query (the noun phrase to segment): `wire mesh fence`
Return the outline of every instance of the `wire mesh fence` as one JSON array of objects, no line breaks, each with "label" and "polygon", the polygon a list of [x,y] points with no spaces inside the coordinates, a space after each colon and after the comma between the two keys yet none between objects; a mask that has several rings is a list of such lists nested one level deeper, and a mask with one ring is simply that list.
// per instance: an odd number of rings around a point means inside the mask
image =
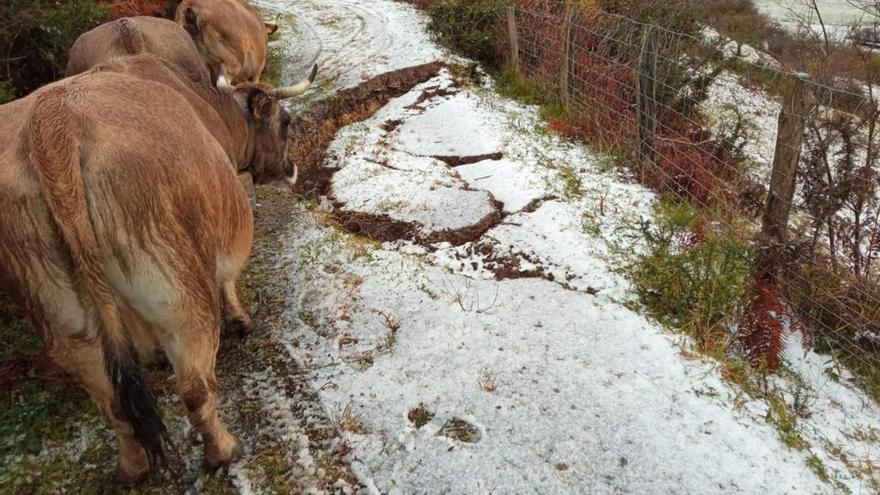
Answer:
[{"label": "wire mesh fence", "polygon": [[[768,272],[800,319],[853,365],[880,370],[880,279],[877,259],[880,254],[880,175],[878,171],[878,126],[880,114],[873,84],[846,80],[821,81],[779,67],[771,58],[754,50],[747,56],[729,40],[709,30],[696,33],[682,33],[592,8],[555,0],[518,0],[511,2],[496,31],[498,54],[509,69],[543,89],[566,114],[552,123],[558,129],[627,156],[634,176],[663,195],[722,213],[717,219],[744,218],[753,226],[756,251],[767,256],[755,268]],[[735,121],[725,129],[711,124],[703,104],[718,77],[733,77],[740,86],[763,93],[779,117],[775,128],[746,133],[747,122],[734,109]],[[761,157],[745,157],[742,149],[775,136],[775,149]]]}]

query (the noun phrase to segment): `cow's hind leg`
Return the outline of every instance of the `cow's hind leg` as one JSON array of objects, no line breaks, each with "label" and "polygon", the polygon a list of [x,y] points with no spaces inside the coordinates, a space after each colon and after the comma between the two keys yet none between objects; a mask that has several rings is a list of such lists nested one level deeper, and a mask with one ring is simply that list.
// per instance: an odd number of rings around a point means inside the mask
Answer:
[{"label": "cow's hind leg", "polygon": [[219,329],[215,326],[211,332],[189,332],[181,337],[180,348],[183,357],[179,370],[178,390],[186,408],[191,424],[201,434],[204,444],[205,465],[209,470],[237,461],[241,456],[242,450],[236,438],[229,433],[218,417],[216,392],[217,384],[214,368],[219,340]]},{"label": "cow's hind leg", "polygon": [[217,292],[193,297],[184,297],[173,305],[177,308],[163,326],[163,346],[174,367],[178,383],[178,391],[193,427],[201,436],[204,443],[205,464],[210,470],[235,461],[241,456],[242,450],[236,438],[231,435],[219,419],[216,394],[217,384],[215,373],[216,354],[218,349],[220,328]]},{"label": "cow's hind leg", "polygon": [[131,425],[127,420],[119,405],[104,366],[103,353],[98,343],[77,338],[61,337],[54,341],[49,353],[69,373],[79,380],[117,435],[119,479],[124,486],[131,486],[137,484],[149,474],[150,466],[146,452],[136,440]]},{"label": "cow's hind leg", "polygon": [[247,336],[252,331],[252,324],[251,319],[240,300],[238,294],[235,280],[230,280],[223,283],[221,289],[223,317],[223,333],[243,337]]},{"label": "cow's hind leg", "polygon": [[253,226],[253,222],[249,212],[241,216],[240,224],[226,236],[229,241],[228,245],[221,249],[217,267],[217,278],[220,285],[223,316],[223,333],[236,335],[242,337],[248,335],[252,329],[251,319],[239,298],[236,283],[246,263],[251,249]]},{"label": "cow's hind leg", "polygon": [[150,466],[146,452],[135,438],[133,428],[126,418],[117,399],[106,370],[101,343],[95,337],[96,331],[76,291],[72,289],[75,285],[73,278],[62,268],[65,264],[57,257],[57,251],[51,251],[45,257],[45,264],[28,259],[26,271],[20,273],[17,300],[30,316],[31,321],[46,344],[48,356],[81,384],[117,435],[119,478],[122,484],[129,486],[137,483],[149,474]]}]

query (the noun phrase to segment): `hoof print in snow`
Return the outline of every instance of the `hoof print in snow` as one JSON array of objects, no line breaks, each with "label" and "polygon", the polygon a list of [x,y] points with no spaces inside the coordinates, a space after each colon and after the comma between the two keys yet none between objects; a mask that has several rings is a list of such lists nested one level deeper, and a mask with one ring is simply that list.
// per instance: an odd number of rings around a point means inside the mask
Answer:
[{"label": "hoof print in snow", "polygon": [[478,443],[481,439],[481,434],[479,429],[474,425],[460,418],[454,417],[445,423],[438,433],[438,435],[447,437],[465,443]]},{"label": "hoof print in snow", "polygon": [[431,412],[424,403],[420,403],[418,406],[410,410],[407,415],[407,419],[414,424],[417,429],[419,429],[431,421],[434,417],[434,413]]}]

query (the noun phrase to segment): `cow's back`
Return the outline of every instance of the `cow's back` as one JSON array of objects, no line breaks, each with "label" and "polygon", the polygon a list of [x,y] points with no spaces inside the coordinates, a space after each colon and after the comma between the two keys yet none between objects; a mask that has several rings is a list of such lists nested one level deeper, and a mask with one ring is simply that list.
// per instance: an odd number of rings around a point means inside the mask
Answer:
[{"label": "cow's back", "polygon": [[40,184],[36,179],[30,146],[32,132],[50,133],[67,122],[27,112],[38,103],[47,106],[45,99],[54,99],[76,122],[75,142],[90,215],[103,259],[112,260],[110,278],[121,284],[124,279],[118,272],[145,263],[134,254],[158,250],[165,254],[164,259],[185,256],[193,263],[213,264],[218,251],[234,240],[237,229],[248,231],[251,219],[247,198],[238,183],[234,168],[226,153],[183,96],[166,85],[118,73],[94,71],[49,85],[20,101],[0,107],[0,129],[12,131],[12,139],[4,140],[0,152],[0,179],[14,179],[0,187],[0,207],[5,213],[0,225],[0,263],[29,256],[28,251],[40,246],[55,251],[41,254],[48,259],[64,259],[58,244],[43,244],[39,236],[53,231]]},{"label": "cow's back", "polygon": [[[183,0],[178,6],[176,18],[177,23],[183,26],[187,24],[186,13],[189,8],[196,14],[199,33],[196,37],[211,69],[212,76],[216,76],[221,63],[225,65],[228,72],[232,66],[237,66],[237,74],[226,74],[234,78],[234,82],[241,82],[249,80],[257,81],[264,68],[268,52],[268,37],[265,24],[254,7],[242,0]],[[228,60],[231,56],[236,59],[234,63]]]},{"label": "cow's back", "polygon": [[67,70],[69,76],[84,72],[98,65],[118,57],[142,54],[152,54],[169,61],[182,69],[191,80],[201,83],[210,83],[210,77],[207,66],[193,40],[177,23],[169,20],[151,17],[141,16],[139,17],[123,18],[103,24],[81,35],[70,49]]}]

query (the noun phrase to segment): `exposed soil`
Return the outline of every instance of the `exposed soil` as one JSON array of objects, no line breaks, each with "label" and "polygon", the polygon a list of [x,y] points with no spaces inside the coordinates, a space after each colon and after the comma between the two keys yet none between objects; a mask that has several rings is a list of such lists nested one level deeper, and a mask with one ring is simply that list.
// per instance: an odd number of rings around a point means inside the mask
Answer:
[{"label": "exposed soil", "polygon": [[407,415],[408,420],[418,429],[419,429],[428,423],[433,419],[434,415],[427,407],[425,404],[421,403],[417,407],[410,410]]},{"label": "exposed soil", "polygon": [[465,420],[455,417],[453,417],[445,423],[438,434],[464,443],[476,443],[480,441],[482,436],[478,428]]},{"label": "exposed soil", "polygon": [[415,102],[405,107],[408,109],[422,109],[422,104],[429,100],[441,97],[452,96],[458,93],[456,89],[448,88],[432,87],[426,89],[418,98]]},{"label": "exposed soil", "polygon": [[379,242],[390,242],[400,240],[406,240],[428,246],[438,243],[447,242],[455,246],[475,241],[501,222],[505,215],[500,208],[500,203],[494,201],[495,211],[489,214],[476,224],[459,229],[452,229],[426,234],[423,227],[418,222],[408,222],[394,219],[385,214],[375,214],[345,210],[337,208],[331,215],[340,226],[349,232],[360,235]]},{"label": "exposed soil", "polygon": [[355,87],[341,91],[335,96],[315,104],[306,110],[292,122],[289,140],[290,150],[290,158],[297,166],[301,178],[294,190],[298,193],[309,196],[326,193],[333,172],[322,167],[327,148],[334,138],[338,130],[347,125],[367,119],[392,99],[403,95],[417,85],[435,77],[445,65],[440,61],[401,69],[376,76]]},{"label": "exposed soil", "polygon": [[548,196],[537,198],[533,200],[524,207],[520,212],[529,213],[534,213],[539,208],[547,201],[557,200],[558,198],[549,194]]},{"label": "exposed soil", "polygon": [[500,152],[486,154],[469,156],[449,156],[435,155],[431,157],[434,158],[445,163],[451,167],[455,167],[472,164],[487,160],[491,160],[495,161],[503,159],[503,154]]},{"label": "exposed soil", "polygon": [[447,242],[455,246],[457,246],[478,240],[488,231],[499,224],[506,216],[503,210],[503,204],[493,198],[491,201],[494,211],[486,216],[479,222],[473,225],[458,229],[452,229],[439,232],[427,236],[426,243],[432,244],[443,242]]},{"label": "exposed soil", "polygon": [[335,222],[349,232],[382,242],[390,242],[398,240],[404,240],[419,241],[419,224],[396,220],[385,214],[380,215],[339,209],[337,208],[331,215]]},{"label": "exposed soil", "polygon": [[392,132],[398,128],[402,123],[402,121],[398,119],[393,120],[389,120],[383,123],[381,127],[384,131],[388,132]]}]

